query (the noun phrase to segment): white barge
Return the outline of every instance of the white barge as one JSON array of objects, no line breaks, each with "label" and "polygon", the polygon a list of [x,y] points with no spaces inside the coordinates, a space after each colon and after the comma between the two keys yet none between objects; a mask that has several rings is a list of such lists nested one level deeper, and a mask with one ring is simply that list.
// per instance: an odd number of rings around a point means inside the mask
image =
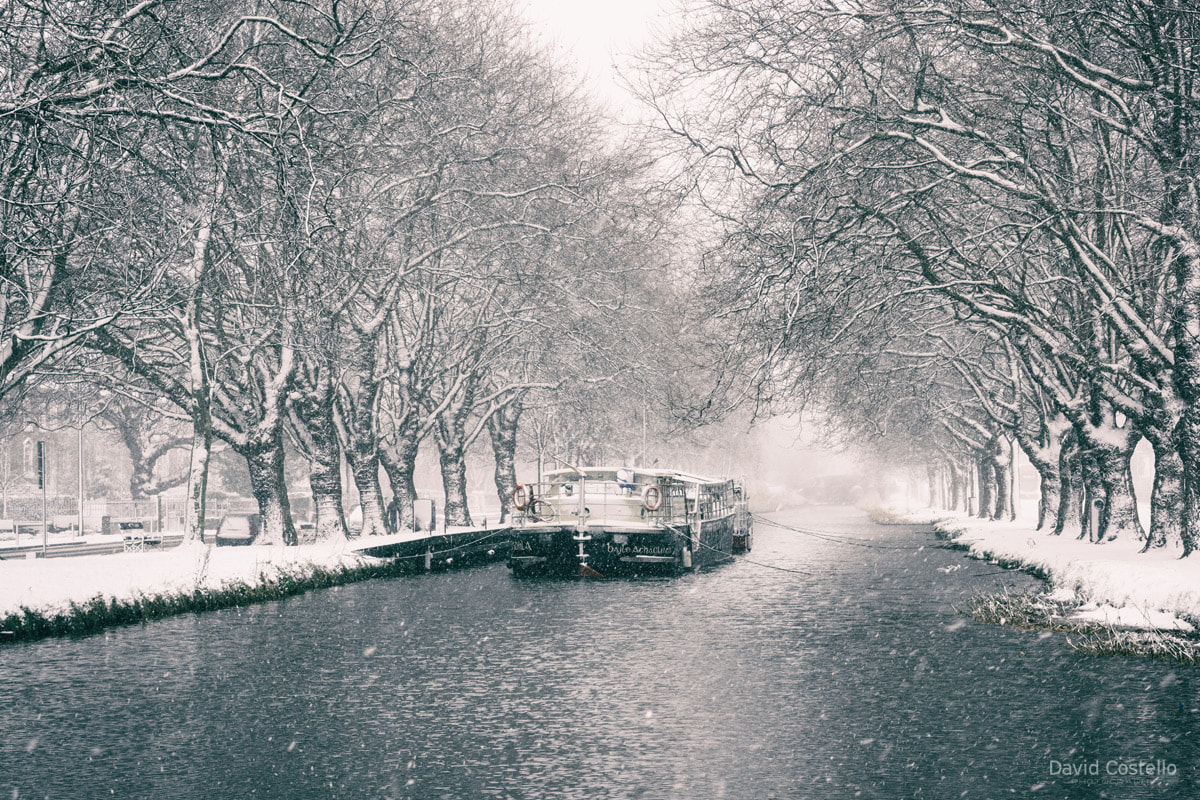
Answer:
[{"label": "white barge", "polygon": [[741,482],[727,478],[707,478],[671,470],[587,467],[550,472],[542,483],[518,485],[514,491],[514,504],[518,511],[511,534],[510,567],[517,575],[542,573],[602,577],[647,573],[673,574],[729,560],[735,552],[750,550],[752,534],[747,494]]}]

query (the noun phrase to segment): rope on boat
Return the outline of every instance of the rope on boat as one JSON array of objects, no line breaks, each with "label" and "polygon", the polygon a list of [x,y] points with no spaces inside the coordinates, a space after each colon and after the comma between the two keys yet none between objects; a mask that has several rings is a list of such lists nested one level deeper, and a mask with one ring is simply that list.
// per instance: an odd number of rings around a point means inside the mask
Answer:
[{"label": "rope on boat", "polygon": [[[738,562],[747,563],[757,566],[769,569],[797,574],[812,576],[814,573],[802,570],[763,563],[749,558],[743,555],[738,558]],[[729,555],[726,551],[708,545],[698,539],[695,543],[704,548],[720,553],[724,555]],[[688,534],[673,526],[666,525],[667,528],[673,531],[678,535],[690,539]]]}]

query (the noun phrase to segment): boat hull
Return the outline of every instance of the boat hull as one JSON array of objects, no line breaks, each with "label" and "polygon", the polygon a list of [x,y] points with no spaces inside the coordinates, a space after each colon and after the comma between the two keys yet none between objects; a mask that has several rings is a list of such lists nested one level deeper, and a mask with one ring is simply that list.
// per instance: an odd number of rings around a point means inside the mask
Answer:
[{"label": "boat hull", "polygon": [[592,577],[612,577],[645,574],[668,575],[712,565],[732,558],[734,530],[733,517],[702,521],[697,527],[591,525],[581,532],[575,526],[555,525],[532,526],[514,530],[508,564],[515,574],[539,574]]}]

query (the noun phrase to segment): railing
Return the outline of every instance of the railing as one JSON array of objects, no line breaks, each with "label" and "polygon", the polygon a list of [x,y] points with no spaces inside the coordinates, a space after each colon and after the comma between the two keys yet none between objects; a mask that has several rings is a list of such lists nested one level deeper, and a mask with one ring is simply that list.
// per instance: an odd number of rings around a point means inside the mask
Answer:
[{"label": "railing", "polygon": [[644,482],[626,485],[610,480],[583,479],[523,485],[525,507],[517,520],[524,524],[558,523],[564,525],[578,525],[582,516],[586,523],[604,525],[640,524],[688,526],[697,520],[697,512],[701,520],[715,519],[735,512],[736,503],[731,482],[712,484],[666,479],[656,483]]},{"label": "railing", "polygon": [[645,509],[639,487],[622,487],[611,481],[584,480],[586,481],[527,484],[522,488],[526,493],[522,518],[525,523],[539,523],[554,522],[566,525],[577,524],[582,513],[587,522],[603,524],[635,524],[647,522]]}]

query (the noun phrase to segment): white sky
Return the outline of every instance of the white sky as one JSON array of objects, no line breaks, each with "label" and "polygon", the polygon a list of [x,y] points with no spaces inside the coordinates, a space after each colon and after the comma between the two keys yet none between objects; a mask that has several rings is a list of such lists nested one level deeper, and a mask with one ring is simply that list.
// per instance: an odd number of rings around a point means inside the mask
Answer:
[{"label": "white sky", "polygon": [[562,51],[572,56],[600,99],[612,105],[614,110],[631,108],[636,102],[618,85],[614,63],[622,67],[629,53],[634,53],[651,40],[653,28],[662,26],[664,17],[673,9],[673,0],[518,0],[518,7],[524,5],[527,18],[545,33],[547,41],[556,42]]}]

